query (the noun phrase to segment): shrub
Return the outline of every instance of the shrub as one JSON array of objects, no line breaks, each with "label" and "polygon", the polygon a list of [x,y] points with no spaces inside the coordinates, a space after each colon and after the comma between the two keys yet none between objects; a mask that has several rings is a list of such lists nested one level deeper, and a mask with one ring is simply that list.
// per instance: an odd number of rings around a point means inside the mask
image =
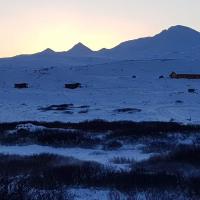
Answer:
[{"label": "shrub", "polygon": [[188,89],[188,92],[191,93],[195,93],[196,90],[194,89]]},{"label": "shrub", "polygon": [[105,147],[105,149],[111,150],[115,150],[121,148],[122,147],[122,143],[119,141],[110,141]]}]

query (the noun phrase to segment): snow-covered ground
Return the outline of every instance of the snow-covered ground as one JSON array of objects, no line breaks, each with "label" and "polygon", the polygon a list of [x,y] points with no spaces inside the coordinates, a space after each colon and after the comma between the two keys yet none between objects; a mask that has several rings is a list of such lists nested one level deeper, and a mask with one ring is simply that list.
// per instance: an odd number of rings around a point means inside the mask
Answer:
[{"label": "snow-covered ground", "polygon": [[94,188],[89,188],[91,189],[85,188],[74,188],[67,191],[73,196],[74,200],[117,200],[115,199],[124,200],[136,200],[134,199],[140,200],[159,199],[164,199],[162,198],[171,199],[183,200],[187,199],[187,197],[184,193],[180,194],[177,195],[177,193],[173,191],[164,191],[156,193],[149,190],[150,191],[141,191],[137,190],[133,192],[129,193],[125,192],[123,193],[119,191],[115,190],[98,189]]},{"label": "snow-covered ground", "polygon": [[71,193],[69,194],[72,194],[75,200],[100,200],[98,199],[104,200],[115,199],[117,197],[121,199],[122,200],[127,200],[127,198],[131,198],[131,195],[123,194],[117,191],[113,191],[104,189],[105,190],[101,189],[102,190],[94,189],[78,188],[74,188],[67,191]]},{"label": "snow-covered ground", "polygon": [[108,150],[93,149],[75,148],[55,148],[47,146],[34,145],[22,146],[6,146],[0,145],[0,154],[13,155],[29,156],[33,155],[46,154],[53,154],[68,157],[72,157],[79,160],[84,161],[92,161],[97,162],[106,166],[111,166],[117,169],[128,169],[129,167],[128,162],[126,166],[126,164],[116,164],[112,161],[116,158],[122,158],[127,159],[131,161],[136,162],[148,159],[154,154],[148,153],[144,153],[136,147],[119,149],[110,151]]},{"label": "snow-covered ground", "polygon": [[[199,115],[200,113],[200,80],[173,80],[169,78],[169,74],[173,71],[180,73],[200,73],[200,60],[151,60],[147,61],[123,61],[84,66],[48,66],[40,67],[34,66],[21,67],[17,65],[9,67],[5,66],[1,63],[0,68],[0,122],[31,120],[44,121],[79,121],[96,119],[117,120],[149,121],[150,120],[168,121],[172,120],[180,122],[191,123],[200,123]],[[39,109],[52,105],[59,105],[62,104],[74,104],[70,111],[42,111]],[[79,82],[83,85],[82,89],[70,90],[64,88],[64,83]],[[26,82],[30,84],[30,88],[19,90],[14,88],[14,83]],[[141,109],[141,112],[116,112],[116,109],[122,109],[127,108]],[[188,89],[196,89],[196,93],[188,93]],[[162,75],[166,77],[163,80],[158,78]],[[87,108],[80,108],[80,106],[90,106]],[[136,75],[136,79],[131,77]]]}]

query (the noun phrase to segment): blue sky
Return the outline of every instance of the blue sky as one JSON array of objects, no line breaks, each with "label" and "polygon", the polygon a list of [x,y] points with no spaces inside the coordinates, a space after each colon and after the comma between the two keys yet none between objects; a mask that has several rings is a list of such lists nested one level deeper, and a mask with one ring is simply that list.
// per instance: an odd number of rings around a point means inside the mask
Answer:
[{"label": "blue sky", "polygon": [[95,50],[99,49],[103,47],[110,48],[123,41],[140,37],[153,35],[170,26],[178,24],[189,26],[200,31],[200,0],[0,0],[0,25],[1,29],[0,34],[0,56],[10,56],[23,53],[31,53],[43,50],[48,47],[58,51],[66,50],[73,46],[75,43],[82,42],[91,48]]}]

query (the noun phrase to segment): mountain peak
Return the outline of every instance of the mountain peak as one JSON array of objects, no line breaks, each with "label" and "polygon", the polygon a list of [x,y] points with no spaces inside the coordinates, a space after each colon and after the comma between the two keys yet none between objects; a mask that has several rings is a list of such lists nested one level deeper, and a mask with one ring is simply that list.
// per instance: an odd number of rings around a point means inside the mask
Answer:
[{"label": "mountain peak", "polygon": [[91,51],[91,49],[90,49],[82,43],[80,42],[78,43],[77,44],[73,46],[71,50],[73,49],[82,50],[87,50]]},{"label": "mountain peak", "polygon": [[181,25],[174,25],[176,26],[172,26],[167,30],[170,31],[193,31],[198,32],[193,29],[189,27]]},{"label": "mountain peak", "polygon": [[54,52],[56,51],[51,50],[53,49],[48,48],[40,52],[33,54],[35,56],[51,56],[56,53]]},{"label": "mountain peak", "polygon": [[164,30],[159,34],[157,35],[164,34],[173,34],[177,36],[178,34],[182,34],[187,35],[185,34],[192,35],[190,34],[195,35],[200,35],[200,32],[197,31],[189,27],[181,25],[175,25],[177,26],[172,26],[169,28],[165,30]]},{"label": "mountain peak", "polygon": [[157,44],[162,46],[164,45],[168,46],[170,45],[172,49],[178,49],[179,46],[180,48],[181,46],[182,50],[196,46],[196,44],[198,44],[200,40],[200,32],[188,27],[180,25],[176,25],[178,26],[173,26],[168,29],[165,30],[158,34],[153,37],[154,41],[157,40]]},{"label": "mountain peak", "polygon": [[78,43],[72,47],[68,52],[67,50],[67,54],[75,56],[75,55],[78,56],[83,56],[91,54],[92,52],[94,52],[82,43],[80,42]]},{"label": "mountain peak", "polygon": [[80,42],[75,45],[73,46],[76,47],[84,47],[88,48],[82,43]]},{"label": "mountain peak", "polygon": [[56,52],[52,50],[53,49],[48,48],[39,53],[46,54],[51,54]]}]

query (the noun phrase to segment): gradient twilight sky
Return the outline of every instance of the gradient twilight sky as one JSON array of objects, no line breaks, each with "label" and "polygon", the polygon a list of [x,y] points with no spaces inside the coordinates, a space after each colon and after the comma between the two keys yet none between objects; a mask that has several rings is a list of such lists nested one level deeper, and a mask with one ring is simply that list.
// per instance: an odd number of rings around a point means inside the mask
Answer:
[{"label": "gradient twilight sky", "polygon": [[104,47],[110,48],[123,41],[140,37],[153,35],[173,25],[179,24],[189,26],[200,31],[200,0],[0,0],[0,57],[11,56],[23,53],[34,53],[45,49],[49,47],[57,51],[62,51],[67,50],[77,43],[82,42],[93,50],[97,50]]}]

